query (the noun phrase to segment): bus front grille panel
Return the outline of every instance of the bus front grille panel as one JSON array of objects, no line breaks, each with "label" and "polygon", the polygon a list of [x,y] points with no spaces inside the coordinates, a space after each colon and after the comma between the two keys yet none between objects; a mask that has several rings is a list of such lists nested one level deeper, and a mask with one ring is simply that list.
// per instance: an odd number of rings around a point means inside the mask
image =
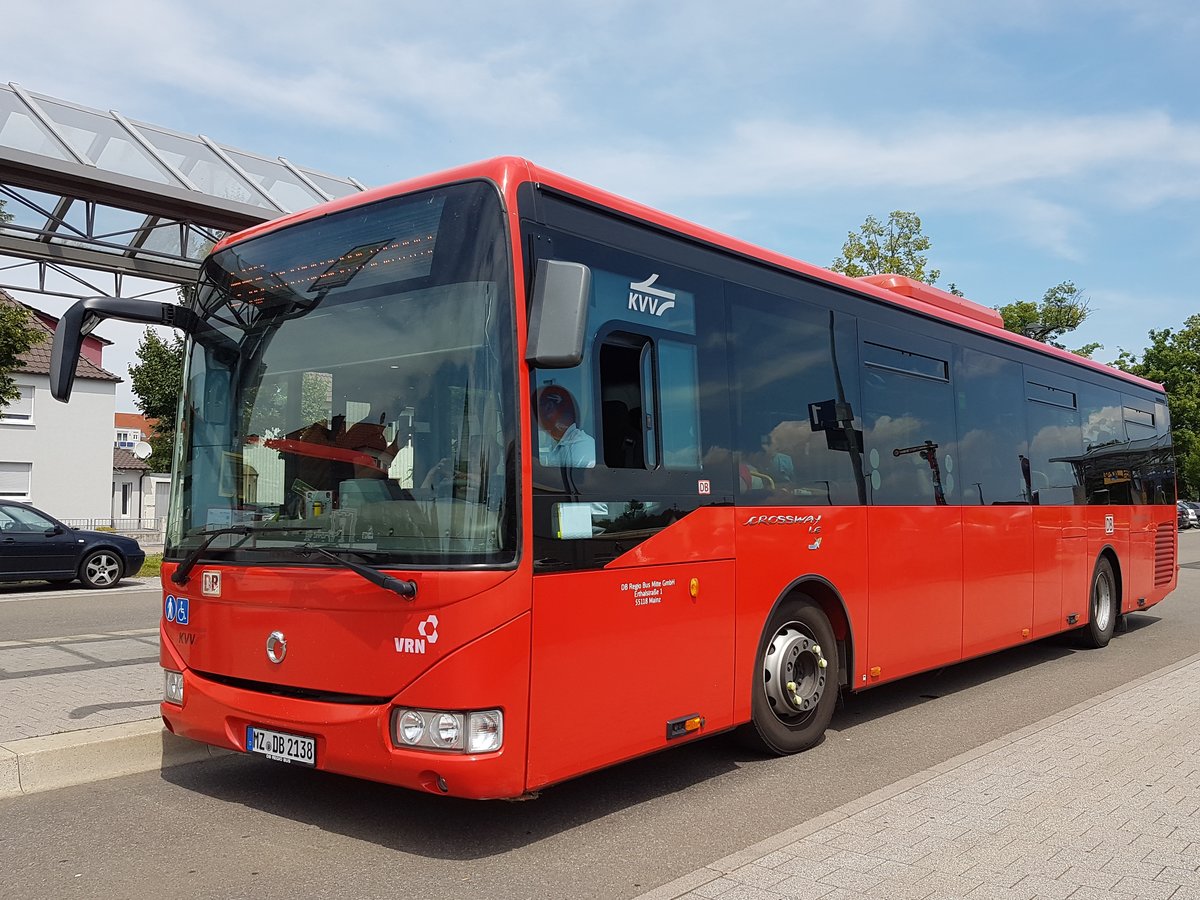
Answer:
[{"label": "bus front grille panel", "polygon": [[379,706],[390,702],[391,698],[352,694],[261,682],[192,670],[193,674],[212,682],[247,691],[316,702],[369,706]]}]

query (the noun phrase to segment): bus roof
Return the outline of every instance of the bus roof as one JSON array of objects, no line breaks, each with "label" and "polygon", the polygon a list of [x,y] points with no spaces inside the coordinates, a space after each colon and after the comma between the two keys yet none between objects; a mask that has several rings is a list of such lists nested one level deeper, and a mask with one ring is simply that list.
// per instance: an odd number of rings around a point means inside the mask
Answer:
[{"label": "bus roof", "polygon": [[536,183],[676,234],[870,297],[887,304],[904,308],[1092,369],[1162,394],[1163,385],[1004,329],[998,311],[910,278],[898,275],[882,275],[853,278],[720,233],[539,166],[521,157],[498,157],[437,172],[334,200],[248,229],[223,239],[214,247],[214,252],[230,245],[296,223],[419,190],[467,180],[486,179],[495,182],[508,202],[515,198],[517,186],[525,182]]}]

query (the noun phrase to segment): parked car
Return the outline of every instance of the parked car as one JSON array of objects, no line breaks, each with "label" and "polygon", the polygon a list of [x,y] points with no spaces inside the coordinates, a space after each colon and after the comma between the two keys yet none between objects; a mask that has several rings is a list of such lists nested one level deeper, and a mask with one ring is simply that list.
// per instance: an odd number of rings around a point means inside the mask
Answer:
[{"label": "parked car", "polygon": [[1177,502],[1177,518],[1178,526],[1179,530],[1200,526],[1200,514],[1195,507],[1200,505],[1181,500]]},{"label": "parked car", "polygon": [[134,538],[113,533],[72,529],[38,509],[16,501],[0,500],[0,582],[41,580],[64,584],[77,579],[87,588],[106,588],[115,586],[124,577],[135,574],[143,565],[145,553]]},{"label": "parked car", "polygon": [[1187,500],[1181,501],[1193,514],[1192,527],[1200,527],[1200,502]]}]

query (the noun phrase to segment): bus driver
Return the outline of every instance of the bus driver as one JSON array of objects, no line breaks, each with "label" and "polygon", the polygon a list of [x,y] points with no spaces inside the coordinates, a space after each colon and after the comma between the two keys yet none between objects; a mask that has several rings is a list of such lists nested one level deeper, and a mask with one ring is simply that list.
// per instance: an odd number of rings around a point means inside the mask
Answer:
[{"label": "bus driver", "polygon": [[544,387],[538,392],[537,403],[539,427],[551,438],[551,444],[540,460],[542,465],[575,468],[593,468],[596,463],[596,452],[595,439],[578,426],[576,402],[564,386],[551,384]]}]

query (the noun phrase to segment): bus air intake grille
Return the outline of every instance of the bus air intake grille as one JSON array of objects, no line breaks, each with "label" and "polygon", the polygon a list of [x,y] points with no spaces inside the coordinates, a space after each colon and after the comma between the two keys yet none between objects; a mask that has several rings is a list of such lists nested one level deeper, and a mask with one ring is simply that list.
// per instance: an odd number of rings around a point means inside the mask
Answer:
[{"label": "bus air intake grille", "polygon": [[390,702],[392,697],[381,697],[343,693],[260,682],[208,673],[193,671],[193,674],[209,681],[242,690],[294,699],[326,703],[368,706],[380,706]]},{"label": "bus air intake grille", "polygon": [[1160,524],[1157,529],[1155,544],[1155,558],[1154,585],[1159,586],[1170,584],[1176,567],[1176,529],[1174,523],[1168,525]]}]

